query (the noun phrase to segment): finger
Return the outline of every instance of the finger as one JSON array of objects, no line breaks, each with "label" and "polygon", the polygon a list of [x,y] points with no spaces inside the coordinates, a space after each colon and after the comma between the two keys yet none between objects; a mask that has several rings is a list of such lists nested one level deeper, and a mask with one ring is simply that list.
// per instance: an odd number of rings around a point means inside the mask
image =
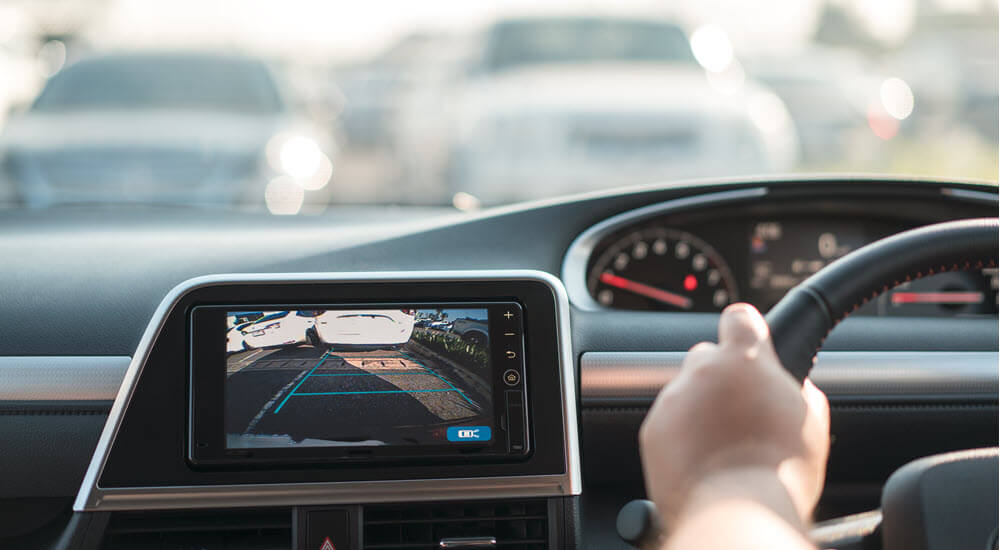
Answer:
[{"label": "finger", "polygon": [[718,347],[715,343],[707,342],[701,342],[692,347],[685,355],[683,362],[681,366],[680,373],[682,375],[689,371],[696,370],[714,361],[718,354]]},{"label": "finger", "polygon": [[718,346],[714,343],[710,342],[700,342],[689,349],[685,357],[685,362],[713,354],[716,351]]},{"label": "finger", "polygon": [[807,378],[802,387],[802,395],[809,409],[820,419],[827,431],[829,430],[830,422],[829,404],[825,393],[816,386]]},{"label": "finger", "polygon": [[756,344],[769,338],[769,328],[765,320],[753,306],[743,303],[729,305],[721,315],[719,323],[719,345],[746,347]]}]

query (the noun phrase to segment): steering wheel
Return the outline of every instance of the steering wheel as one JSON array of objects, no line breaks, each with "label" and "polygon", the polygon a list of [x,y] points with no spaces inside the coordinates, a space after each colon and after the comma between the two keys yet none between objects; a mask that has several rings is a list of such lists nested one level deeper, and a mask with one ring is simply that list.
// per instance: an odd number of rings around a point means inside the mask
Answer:
[{"label": "steering wheel", "polygon": [[[837,324],[853,312],[885,291],[905,282],[942,272],[996,267],[998,250],[998,220],[991,218],[940,223],[906,231],[872,243],[846,255],[822,269],[792,289],[765,317],[770,327],[775,348],[784,367],[801,383],[806,379],[825,339]],[[651,503],[632,502],[623,509],[618,522],[619,532],[626,541],[634,543],[645,540],[658,528]],[[892,512],[883,505],[883,548],[895,549],[888,525]],[[913,523],[928,522],[928,518],[904,518],[896,520],[901,529],[911,530]],[[988,533],[982,542],[982,548],[986,547],[990,533],[995,533],[997,526],[993,524],[978,527]],[[996,481],[986,495],[996,507]],[[900,500],[884,496],[883,501],[889,503]],[[928,539],[921,548],[933,549]],[[905,541],[913,548],[913,537],[909,536]]]}]

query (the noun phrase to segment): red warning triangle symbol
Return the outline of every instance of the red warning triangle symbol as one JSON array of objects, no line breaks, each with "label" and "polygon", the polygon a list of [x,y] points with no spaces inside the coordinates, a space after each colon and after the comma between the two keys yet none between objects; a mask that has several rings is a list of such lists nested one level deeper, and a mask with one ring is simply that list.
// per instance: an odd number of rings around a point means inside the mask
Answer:
[{"label": "red warning triangle symbol", "polygon": [[334,546],[329,537],[326,537],[323,542],[319,550],[336,550],[335,546]]}]

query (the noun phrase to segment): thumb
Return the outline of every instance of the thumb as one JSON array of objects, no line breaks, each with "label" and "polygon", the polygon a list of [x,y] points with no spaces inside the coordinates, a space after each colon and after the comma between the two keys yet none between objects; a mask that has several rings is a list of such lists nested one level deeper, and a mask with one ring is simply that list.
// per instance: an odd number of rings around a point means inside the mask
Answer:
[{"label": "thumb", "polygon": [[719,323],[719,344],[726,346],[749,347],[769,338],[770,333],[768,325],[757,309],[747,303],[738,303],[728,306],[722,313]]}]

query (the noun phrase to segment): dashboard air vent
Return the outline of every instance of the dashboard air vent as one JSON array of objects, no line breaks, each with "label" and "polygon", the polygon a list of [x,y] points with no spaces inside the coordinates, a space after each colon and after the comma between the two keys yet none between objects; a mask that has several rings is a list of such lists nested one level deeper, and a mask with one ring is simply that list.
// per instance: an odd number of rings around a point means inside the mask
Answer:
[{"label": "dashboard air vent", "polygon": [[290,550],[292,545],[292,515],[290,509],[249,509],[245,510],[203,510],[181,511],[129,512],[114,513],[110,518],[103,543],[102,550],[172,550],[176,549],[227,550],[238,548],[242,550]]},{"label": "dashboard air vent", "polygon": [[404,505],[380,505],[366,506],[364,510],[364,550],[409,550],[438,549],[441,539],[480,538],[496,538],[496,547],[505,550],[544,550],[548,548],[548,508],[545,500],[505,501],[447,503],[424,503]]}]

